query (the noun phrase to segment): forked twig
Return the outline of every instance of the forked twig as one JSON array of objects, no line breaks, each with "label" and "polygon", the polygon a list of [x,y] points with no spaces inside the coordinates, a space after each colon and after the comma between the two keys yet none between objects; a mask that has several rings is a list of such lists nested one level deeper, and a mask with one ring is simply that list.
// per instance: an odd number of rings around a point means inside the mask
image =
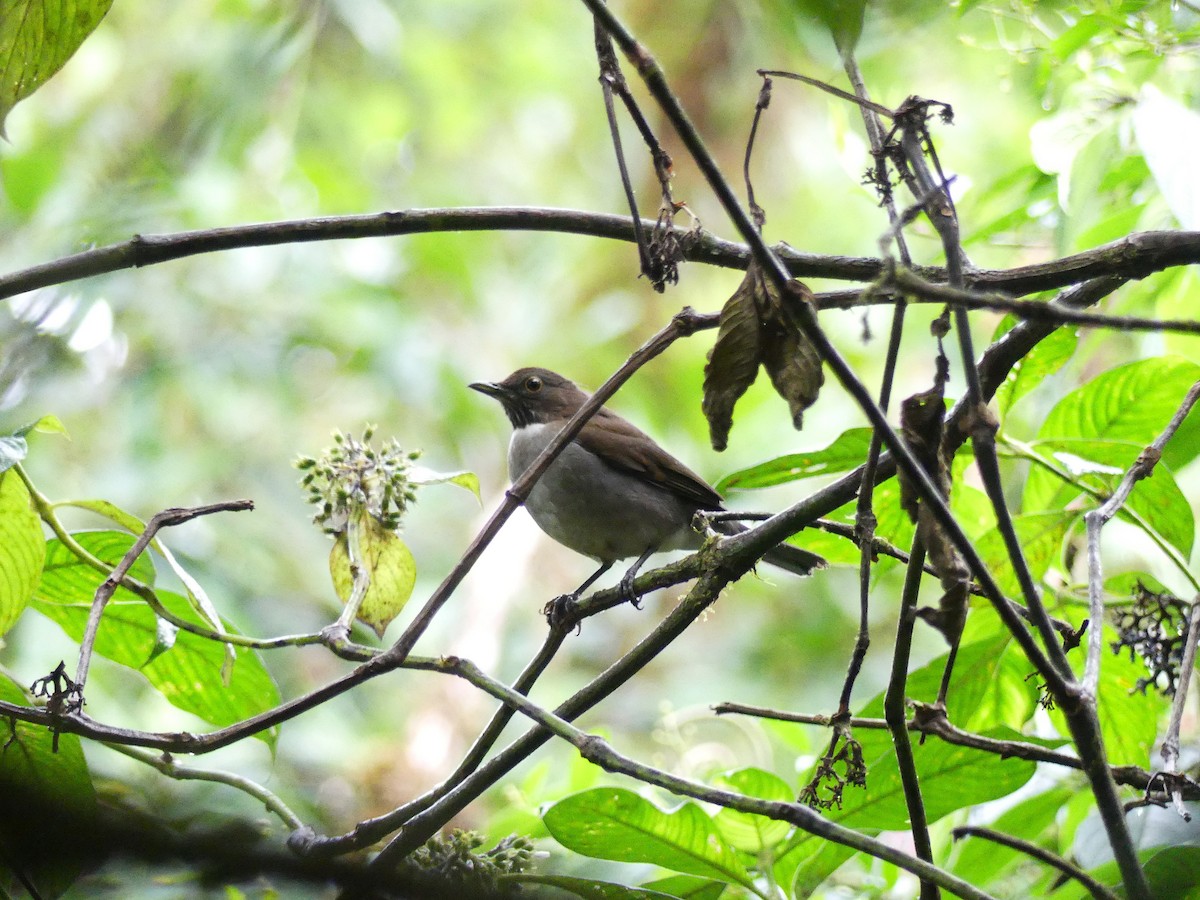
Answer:
[{"label": "forked twig", "polygon": [[120,561],[96,589],[81,643],[75,678],[72,690],[75,695],[71,711],[76,712],[82,708],[84,687],[86,683],[95,641],[104,608],[124,579],[132,566],[155,538],[160,529],[184,523],[198,517],[229,511],[242,511],[254,509],[253,501],[246,500],[234,500],[190,508],[172,508],[164,510],[151,518],[142,532]]}]

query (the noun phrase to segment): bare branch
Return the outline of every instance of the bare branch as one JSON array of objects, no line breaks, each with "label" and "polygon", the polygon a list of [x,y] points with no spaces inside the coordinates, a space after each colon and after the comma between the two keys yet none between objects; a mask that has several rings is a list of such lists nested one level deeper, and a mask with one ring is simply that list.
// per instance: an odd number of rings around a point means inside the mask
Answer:
[{"label": "bare branch", "polygon": [[1078,867],[1067,860],[1031,842],[988,828],[976,826],[962,826],[954,829],[952,833],[955,840],[959,840],[965,837],[978,837],[1019,851],[1032,858],[1049,865],[1084,885],[1097,900],[1118,900],[1118,895]]},{"label": "bare branch", "polygon": [[1163,450],[1200,398],[1200,381],[1191,388],[1163,432],[1144,450],[1125,474],[1112,496],[1098,507],[1086,513],[1084,517],[1087,529],[1089,614],[1094,624],[1088,642],[1083,688],[1086,695],[1094,700],[1098,693],[1102,647],[1103,595],[1103,571],[1100,550],[1101,530],[1118,512],[1128,499],[1138,481],[1150,476],[1161,457]]}]

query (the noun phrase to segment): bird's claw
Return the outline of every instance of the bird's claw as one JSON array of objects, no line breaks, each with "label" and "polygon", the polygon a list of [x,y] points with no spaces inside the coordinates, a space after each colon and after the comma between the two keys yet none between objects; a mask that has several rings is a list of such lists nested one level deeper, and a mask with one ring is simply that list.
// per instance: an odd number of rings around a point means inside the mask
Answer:
[{"label": "bird's claw", "polygon": [[622,577],[617,586],[618,595],[624,601],[629,603],[636,609],[641,609],[640,596],[635,592],[634,585],[636,577],[636,571],[629,571]]},{"label": "bird's claw", "polygon": [[[550,628],[558,628],[573,617],[577,611],[579,596],[578,592],[556,596],[544,606],[542,611],[546,618]],[[581,619],[578,625],[581,632]]]}]

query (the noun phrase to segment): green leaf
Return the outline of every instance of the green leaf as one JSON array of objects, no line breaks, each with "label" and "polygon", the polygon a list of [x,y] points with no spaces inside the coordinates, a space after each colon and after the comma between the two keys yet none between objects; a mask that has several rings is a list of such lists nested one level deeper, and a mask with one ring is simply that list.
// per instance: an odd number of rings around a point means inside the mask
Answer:
[{"label": "green leaf", "polygon": [[[1136,362],[1109,370],[1066,396],[1051,411],[1039,430],[1038,441],[1045,442],[1081,439],[1107,441],[1109,447],[1124,445],[1126,449],[1119,459],[1104,458],[1097,461],[1126,469],[1144,448],[1156,438],[1173,415],[1192,384],[1200,379],[1200,366],[1181,358],[1167,356]],[[1080,493],[1040,466],[1033,466],[1030,471],[1024,491],[1023,509],[1028,512],[1063,509]],[[1086,459],[1096,459],[1079,443],[1072,452]]]},{"label": "green leaf", "polygon": [[[568,894],[588,900],[674,900],[678,895],[646,888],[631,887],[621,884],[574,876],[530,874],[523,874],[501,876],[500,881],[504,886],[543,885],[550,886]],[[695,898],[715,898],[719,894],[692,894],[687,896]],[[533,890],[529,896],[534,897],[542,895]],[[553,896],[561,896],[556,891]]]},{"label": "green leaf", "polygon": [[[79,859],[88,834],[94,826],[97,810],[95,793],[79,737],[65,732],[55,737],[48,729],[13,719],[4,724],[3,750],[0,754],[0,796],[4,796],[4,815],[0,815],[0,843],[6,851],[0,862],[0,875],[6,872],[5,860],[19,859],[23,875],[31,879],[43,897],[57,897],[67,889],[83,869]],[[0,700],[27,706],[30,700],[21,688],[6,675],[0,672]],[[0,885],[8,880],[0,876]]]},{"label": "green leaf", "polygon": [[[1137,482],[1126,503],[1126,507],[1139,515],[1142,520],[1180,552],[1185,560],[1191,557],[1193,548],[1195,525],[1192,507],[1168,468],[1159,463],[1149,478]],[[1123,509],[1120,516],[1129,520]]]},{"label": "green leaf", "polygon": [[866,4],[866,0],[792,0],[792,5],[801,15],[818,21],[829,30],[839,53],[844,55],[854,49],[862,33]]},{"label": "green leaf", "polygon": [[64,65],[101,21],[111,5],[113,0],[5,0],[0,16],[0,135],[4,134],[4,121],[15,104],[30,95]]},{"label": "green leaf", "polygon": [[[1129,512],[1136,513],[1147,526],[1179,550],[1184,557],[1190,557],[1194,538],[1194,516],[1190,504],[1179,488],[1169,469],[1160,462],[1149,477],[1137,482],[1119,515],[1126,521],[1136,522]],[[1076,481],[1090,488],[1102,497],[1110,496],[1145,445],[1094,438],[1090,439],[1068,439],[1039,442],[1034,445],[1039,453],[1070,473]],[[1063,480],[1052,474],[1064,491],[1058,498],[1080,512],[1099,506],[1103,500],[1092,496],[1080,499],[1084,492],[1080,486]]]},{"label": "green leaf", "polygon": [[456,485],[469,491],[482,503],[479,479],[475,473],[466,470],[444,473],[420,466],[413,466],[408,473],[408,479],[412,484],[420,486],[447,483]]},{"label": "green leaf", "polygon": [[[1175,846],[1139,852],[1138,856],[1150,887],[1150,895],[1157,900],[1196,900],[1200,895],[1195,872],[1200,871],[1200,847],[1188,846]],[[1114,860],[1088,871],[1093,878],[1114,889],[1121,895],[1119,887],[1122,883],[1119,868]],[[1076,881],[1070,881],[1052,895],[1055,900],[1089,900],[1093,895]]]},{"label": "green leaf", "polygon": [[956,480],[951,487],[951,512],[964,530],[969,538],[976,541],[984,534],[995,526],[995,518],[994,507],[984,491]]},{"label": "green leaf", "polygon": [[1200,880],[1196,877],[1200,869],[1200,846],[1174,846],[1161,848],[1148,854],[1139,854],[1153,895],[1158,900],[1195,900],[1200,894]]},{"label": "green leaf", "polygon": [[[1061,510],[1048,512],[1014,516],[1013,523],[1025,560],[1036,584],[1040,580],[1061,555],[1064,538],[1071,524],[1080,514],[1074,511]],[[994,527],[978,540],[977,549],[987,567],[993,574],[1002,592],[1008,596],[1021,596],[1022,592],[1014,571],[1003,537]]]},{"label": "green leaf", "polygon": [[20,428],[14,433],[22,438],[32,432],[55,434],[61,434],[70,438],[66,428],[58,417],[48,413],[37,420]]},{"label": "green leaf", "polygon": [[[774,871],[777,881],[783,884],[791,883],[791,896],[798,898],[811,897],[823,882],[857,852],[853,848],[827,841],[811,841],[805,840],[798,851],[791,851],[777,863]],[[876,834],[872,828],[869,833]]]},{"label": "green leaf", "polygon": [[[45,590],[84,599],[90,604],[95,591],[107,572],[100,573],[79,559],[57,539],[47,542],[47,557],[44,564],[39,594]],[[73,532],[71,536],[85,551],[109,567],[116,566],[136,540],[127,533],[107,530]],[[155,584],[156,574],[153,563],[148,555],[143,552],[126,572],[130,578],[149,586]],[[113,596],[142,602],[136,595],[119,586]]]},{"label": "green leaf", "polygon": [[[774,847],[781,843],[793,830],[791,824],[779,820],[726,808],[717,811],[714,821],[723,838],[736,849],[755,854]],[[784,781],[772,773],[758,768],[746,768],[721,774],[714,779],[714,786],[761,799],[788,802],[795,801],[795,791]]]},{"label": "green leaf", "polygon": [[[987,639],[964,642],[959,650],[947,700],[947,711],[950,721],[962,728],[977,732],[1001,726],[1019,729],[1033,716],[1037,701],[1037,691],[1026,679],[1030,666],[1006,632]],[[917,702],[933,703],[937,696],[948,654],[943,654],[908,675],[905,696]],[[855,714],[866,717],[882,718],[885,694],[881,691]],[[881,753],[891,741],[885,732],[866,730],[856,734],[865,748],[873,742],[879,742]],[[988,616],[987,611],[981,611],[978,616]]]},{"label": "green leaf", "polygon": [[16,622],[29,603],[40,578],[46,554],[46,544],[38,514],[33,509],[29,493],[25,485],[14,471],[0,472],[0,637],[8,632]]},{"label": "green leaf", "polygon": [[868,451],[872,432],[871,428],[854,428],[846,431],[824,449],[805,453],[789,454],[727,475],[717,483],[716,490],[722,494],[731,489],[748,489],[768,487],[799,479],[851,470],[864,462]]},{"label": "green leaf", "polygon": [[[1078,344],[1078,331],[1072,328],[1060,327],[1041,341],[1011,368],[1005,380],[996,391],[995,398],[1001,422],[1005,419],[1011,409],[1021,398],[1041,384],[1045,379],[1059,370],[1073,356]],[[1015,325],[1017,321],[1012,315],[1005,317],[993,336],[993,342],[999,339]]]},{"label": "green leaf", "polygon": [[[372,627],[381,638],[390,623],[402,610],[410,598],[415,585],[416,573],[415,561],[406,544],[371,515],[364,512],[357,518],[358,557],[370,580],[357,614],[358,620]],[[330,571],[336,591],[344,603],[349,599],[355,587],[348,549],[348,532],[342,532],[336,539],[330,555]]]},{"label": "green leaf", "polygon": [[[97,654],[140,672],[172,704],[218,726],[228,725],[272,708],[280,702],[279,692],[256,651],[237,649],[227,685],[222,677],[227,645],[181,630],[170,648],[163,651],[158,617],[141,598],[119,586],[105,609],[94,647]],[[81,641],[94,594],[105,575],[78,560],[59,540],[49,541],[43,576],[34,599],[34,608],[58,624],[74,640]],[[91,553],[113,566],[135,541],[133,537],[118,531],[78,532],[72,536]],[[156,592],[161,603],[179,618],[200,625],[206,625],[186,597],[161,590]],[[144,554],[135,562],[130,575],[146,584],[153,583],[153,567]],[[277,733],[274,729],[257,736],[272,745]]]},{"label": "green leaf", "polygon": [[657,891],[682,900],[717,900],[727,887],[725,883],[688,875],[676,875],[644,883],[642,889]]},{"label": "green leaf", "polygon": [[688,802],[671,812],[666,812],[633,792],[617,788],[598,788],[567,797],[550,807],[543,816],[543,821],[553,837],[565,847],[586,856],[623,862],[651,863],[673,871],[750,886],[753,882],[734,850],[724,842],[711,818],[695,803]]},{"label": "green leaf", "polygon": [[[1006,796],[1024,785],[1035,774],[1036,762],[1013,758],[999,760],[995,754],[930,739],[923,744],[914,738],[913,752],[923,791],[928,821],[933,822],[954,811]],[[908,809],[894,752],[889,745],[883,754],[867,760],[869,779],[867,790],[850,792],[837,821],[848,826],[895,830],[909,828]],[[1004,740],[1020,740],[1023,736],[1009,728],[991,728],[978,733]]]}]

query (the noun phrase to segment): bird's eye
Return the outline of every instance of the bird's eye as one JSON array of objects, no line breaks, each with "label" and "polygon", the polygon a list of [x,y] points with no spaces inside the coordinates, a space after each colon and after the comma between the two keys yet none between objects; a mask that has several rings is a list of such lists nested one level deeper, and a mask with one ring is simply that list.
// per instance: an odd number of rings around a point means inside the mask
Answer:
[{"label": "bird's eye", "polygon": [[537,376],[531,376],[525,380],[525,387],[527,391],[534,393],[540,390],[543,385],[542,379]]}]

